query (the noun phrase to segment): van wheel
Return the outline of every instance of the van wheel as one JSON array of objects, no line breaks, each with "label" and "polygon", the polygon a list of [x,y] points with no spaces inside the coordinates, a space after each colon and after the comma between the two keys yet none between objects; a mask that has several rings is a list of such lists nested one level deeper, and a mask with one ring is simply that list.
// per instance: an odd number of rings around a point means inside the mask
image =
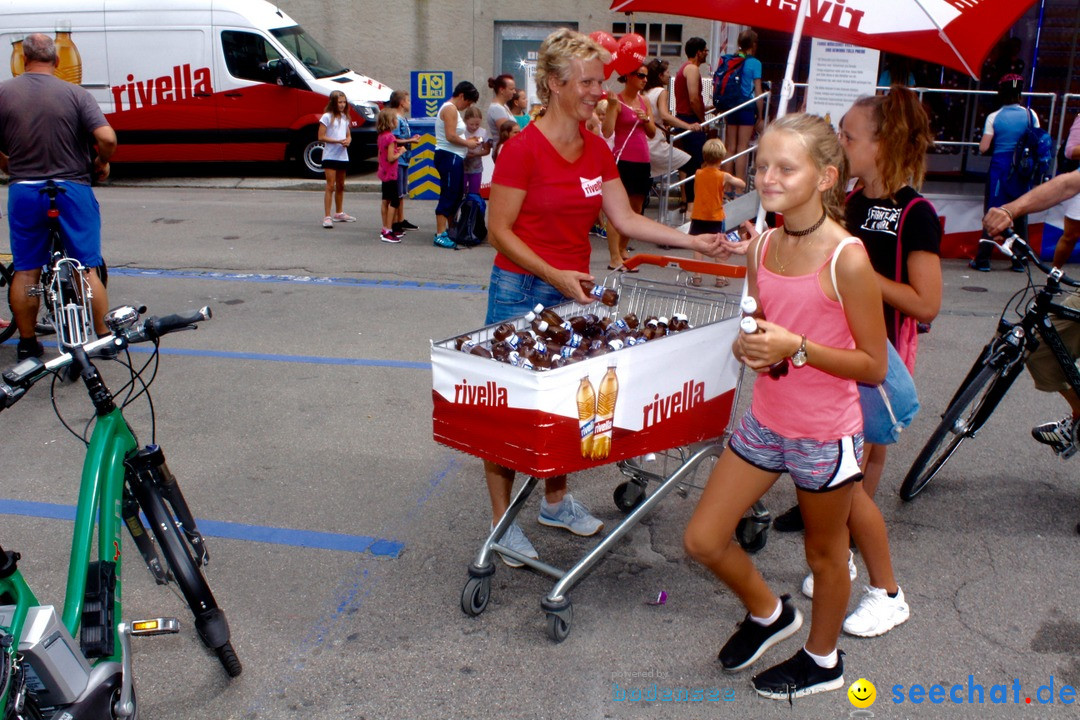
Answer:
[{"label": "van wheel", "polygon": [[296,159],[298,168],[302,176],[312,178],[320,178],[324,177],[322,162],[324,143],[319,141],[316,133],[312,132],[303,138],[297,141],[292,154]]}]

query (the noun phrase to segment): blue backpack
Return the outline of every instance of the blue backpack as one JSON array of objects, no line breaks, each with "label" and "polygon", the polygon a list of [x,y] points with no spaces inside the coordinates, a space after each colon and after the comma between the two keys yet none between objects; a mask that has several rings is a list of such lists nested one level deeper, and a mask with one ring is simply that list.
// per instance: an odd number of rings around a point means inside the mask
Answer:
[{"label": "blue backpack", "polygon": [[746,58],[742,55],[730,54],[722,56],[713,77],[713,106],[719,111],[729,110],[750,99],[751,95],[745,94],[743,88],[743,72]]},{"label": "blue backpack", "polygon": [[1034,125],[1031,111],[1028,110],[1028,125],[1014,150],[1010,174],[1028,189],[1048,179],[1054,155],[1053,139],[1046,131]]}]

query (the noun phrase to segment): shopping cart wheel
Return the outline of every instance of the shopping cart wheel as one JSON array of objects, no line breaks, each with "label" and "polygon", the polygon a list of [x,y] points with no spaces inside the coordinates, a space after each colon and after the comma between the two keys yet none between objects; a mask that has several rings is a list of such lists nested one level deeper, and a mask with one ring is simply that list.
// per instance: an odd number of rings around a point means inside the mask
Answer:
[{"label": "shopping cart wheel", "polygon": [[626,481],[617,486],[613,493],[614,502],[618,509],[625,513],[630,513],[643,502],[646,496],[644,486],[635,481]]},{"label": "shopping cart wheel", "polygon": [[562,642],[568,636],[572,622],[573,613],[571,604],[567,603],[565,608],[555,611],[547,611],[547,628],[549,637],[556,642]]},{"label": "shopping cart wheel", "polygon": [[484,612],[488,604],[490,597],[491,580],[490,576],[481,578],[470,578],[464,587],[461,599],[461,605],[463,612],[470,616],[477,616]]},{"label": "shopping cart wheel", "polygon": [[747,552],[753,554],[765,547],[770,522],[767,518],[763,520],[752,516],[741,518],[737,526],[736,536],[742,548]]}]

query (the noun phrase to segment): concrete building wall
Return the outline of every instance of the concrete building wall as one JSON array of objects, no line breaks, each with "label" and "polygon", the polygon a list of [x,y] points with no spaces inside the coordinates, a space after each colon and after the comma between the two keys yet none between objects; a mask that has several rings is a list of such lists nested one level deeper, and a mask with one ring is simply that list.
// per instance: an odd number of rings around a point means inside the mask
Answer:
[{"label": "concrete building wall", "polygon": [[[626,14],[609,12],[609,0],[351,0],[281,0],[277,5],[304,27],[338,59],[356,71],[370,76],[394,88],[408,88],[411,70],[451,70],[455,81],[470,80],[481,90],[481,102],[489,99],[485,81],[492,76],[495,53],[495,26],[497,22],[577,24],[578,29],[586,33],[598,30],[612,31],[612,24],[628,21]],[[635,23],[681,23],[683,40],[695,35],[708,38],[711,23],[703,20],[640,13],[632,17]]]}]

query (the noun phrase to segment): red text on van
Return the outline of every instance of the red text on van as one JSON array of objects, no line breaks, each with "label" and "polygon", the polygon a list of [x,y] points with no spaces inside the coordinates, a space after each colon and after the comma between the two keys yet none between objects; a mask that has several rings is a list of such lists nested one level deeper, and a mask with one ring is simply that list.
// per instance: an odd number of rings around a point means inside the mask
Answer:
[{"label": "red text on van", "polygon": [[171,101],[185,100],[198,95],[210,96],[213,92],[209,67],[192,69],[190,63],[174,67],[172,75],[167,75],[142,81],[135,81],[134,75],[128,74],[126,84],[111,87],[115,105],[115,111],[119,112]]}]

